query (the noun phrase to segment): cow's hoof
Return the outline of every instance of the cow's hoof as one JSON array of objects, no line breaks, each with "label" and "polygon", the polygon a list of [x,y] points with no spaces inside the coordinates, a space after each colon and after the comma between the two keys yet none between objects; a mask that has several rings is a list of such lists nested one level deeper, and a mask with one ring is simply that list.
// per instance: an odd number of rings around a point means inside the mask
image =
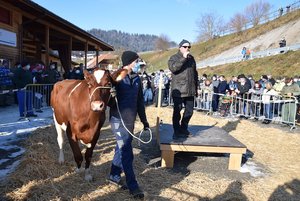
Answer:
[{"label": "cow's hoof", "polygon": [[85,180],[89,182],[90,182],[94,179],[93,178],[91,174],[86,174],[85,176]]},{"label": "cow's hoof", "polygon": [[60,152],[58,162],[60,163],[58,164],[63,164],[64,162],[64,157],[63,153]]},{"label": "cow's hoof", "polygon": [[61,165],[64,163],[64,159],[59,158],[58,163],[59,161],[60,166]]},{"label": "cow's hoof", "polygon": [[84,172],[84,168],[76,168],[75,171],[76,173],[80,173]]}]

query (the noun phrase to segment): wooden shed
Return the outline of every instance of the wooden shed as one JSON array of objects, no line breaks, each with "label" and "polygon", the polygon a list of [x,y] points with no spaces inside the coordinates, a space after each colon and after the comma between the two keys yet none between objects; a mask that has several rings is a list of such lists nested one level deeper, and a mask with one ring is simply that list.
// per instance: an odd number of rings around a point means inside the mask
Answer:
[{"label": "wooden shed", "polygon": [[86,55],[88,51],[96,51],[97,56],[99,51],[114,51],[113,47],[97,38],[80,28],[30,0],[0,0],[0,58],[9,61],[9,67],[13,66],[15,62],[26,60],[32,62],[43,61],[47,67],[51,59],[51,54],[57,54],[64,71],[68,71],[72,66],[72,62],[71,57],[72,51],[85,51],[85,66],[87,63]]}]

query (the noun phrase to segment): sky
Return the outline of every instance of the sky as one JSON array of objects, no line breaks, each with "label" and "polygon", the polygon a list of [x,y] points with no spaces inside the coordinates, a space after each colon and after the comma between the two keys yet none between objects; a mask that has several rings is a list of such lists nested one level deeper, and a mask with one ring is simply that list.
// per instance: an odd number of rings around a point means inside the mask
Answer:
[{"label": "sky", "polygon": [[[217,14],[218,16],[222,16],[225,22],[229,21],[236,13],[241,12],[250,4],[256,1],[248,0],[249,1],[241,0],[75,0],[32,0],[36,3],[84,30],[89,30],[93,28],[105,30],[116,30],[128,33],[148,34],[159,35],[163,34],[169,37],[170,40],[179,43],[182,39],[186,39],[192,42],[195,42],[199,33],[197,30],[197,22],[203,14],[212,12]],[[284,7],[297,1],[298,0],[268,0],[272,7],[271,11],[278,10],[281,6]]]}]

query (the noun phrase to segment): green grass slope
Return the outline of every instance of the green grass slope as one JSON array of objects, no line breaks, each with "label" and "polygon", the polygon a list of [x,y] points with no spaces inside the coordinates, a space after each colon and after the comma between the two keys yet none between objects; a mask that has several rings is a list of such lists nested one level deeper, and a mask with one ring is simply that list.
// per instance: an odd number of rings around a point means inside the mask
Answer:
[{"label": "green grass slope", "polygon": [[[283,25],[289,22],[300,19],[300,10],[297,10],[267,23],[255,27],[238,34],[239,33],[224,36],[219,38],[213,39],[205,42],[193,44],[192,47],[191,52],[194,56],[197,62],[211,56],[216,55],[222,52],[238,45],[244,43],[253,39],[259,36]],[[148,66],[147,72],[152,72],[156,71],[160,69],[167,69],[167,62],[170,56],[177,52],[178,50],[176,47],[175,49],[171,49],[167,51],[162,52],[162,51],[141,54],[141,57],[147,62]],[[284,60],[285,54],[279,56],[280,60]],[[296,61],[286,61],[285,63],[292,63]],[[217,69],[218,68],[213,68],[209,70]],[[225,71],[224,67],[221,68]],[[222,74],[226,74],[224,71]],[[255,71],[255,69],[251,69]]]},{"label": "green grass slope", "polygon": [[288,52],[281,54],[253,60],[243,61],[236,63],[220,65],[220,66],[204,68],[198,70],[199,75],[206,73],[210,78],[213,74],[224,75],[227,79],[234,75],[238,75],[242,73],[246,75],[252,75],[256,80],[260,78],[261,75],[266,74],[270,74],[274,77],[279,76],[288,76],[292,77],[296,75],[300,75],[300,51],[288,51]]}]

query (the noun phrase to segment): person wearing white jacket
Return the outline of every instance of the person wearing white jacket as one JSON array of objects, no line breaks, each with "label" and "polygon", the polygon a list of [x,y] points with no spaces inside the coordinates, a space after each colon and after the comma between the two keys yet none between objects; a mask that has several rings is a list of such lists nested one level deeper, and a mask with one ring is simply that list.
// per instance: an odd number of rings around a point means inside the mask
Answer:
[{"label": "person wearing white jacket", "polygon": [[272,121],[273,115],[273,96],[279,95],[277,94],[279,93],[275,91],[272,87],[273,87],[271,82],[267,82],[266,85],[266,87],[263,92],[262,97],[262,102],[264,106],[264,112],[265,120],[261,123],[268,124]]}]

